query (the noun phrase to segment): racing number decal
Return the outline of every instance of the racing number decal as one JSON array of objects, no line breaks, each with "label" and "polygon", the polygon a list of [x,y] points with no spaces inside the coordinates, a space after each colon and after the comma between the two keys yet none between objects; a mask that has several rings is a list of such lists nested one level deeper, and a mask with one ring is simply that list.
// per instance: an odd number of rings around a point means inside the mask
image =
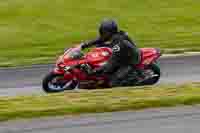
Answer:
[{"label": "racing number decal", "polygon": [[116,44],[113,48],[113,52],[119,52],[120,51],[120,47],[117,45]]}]

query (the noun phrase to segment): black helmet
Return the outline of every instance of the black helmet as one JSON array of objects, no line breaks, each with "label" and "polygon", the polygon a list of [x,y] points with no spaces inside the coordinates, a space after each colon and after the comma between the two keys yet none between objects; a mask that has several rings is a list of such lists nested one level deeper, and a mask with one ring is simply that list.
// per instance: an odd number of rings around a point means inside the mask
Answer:
[{"label": "black helmet", "polygon": [[100,36],[104,37],[107,36],[108,37],[109,36],[110,37],[114,34],[118,32],[118,26],[116,22],[114,20],[110,19],[106,19],[102,21],[100,25],[99,30]]}]

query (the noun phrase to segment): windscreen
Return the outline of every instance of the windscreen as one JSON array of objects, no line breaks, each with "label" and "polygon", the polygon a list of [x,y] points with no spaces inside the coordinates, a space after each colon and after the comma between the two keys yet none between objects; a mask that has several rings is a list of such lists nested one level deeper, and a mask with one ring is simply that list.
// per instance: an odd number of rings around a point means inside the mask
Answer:
[{"label": "windscreen", "polygon": [[72,59],[78,59],[82,58],[84,54],[79,50],[70,50],[70,52],[69,50],[65,56],[66,57]]}]

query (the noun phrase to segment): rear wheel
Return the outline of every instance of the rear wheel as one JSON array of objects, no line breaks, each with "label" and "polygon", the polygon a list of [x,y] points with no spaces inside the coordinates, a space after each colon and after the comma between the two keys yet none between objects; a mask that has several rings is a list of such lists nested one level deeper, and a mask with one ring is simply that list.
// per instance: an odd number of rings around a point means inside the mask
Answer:
[{"label": "rear wheel", "polygon": [[157,63],[153,63],[149,65],[145,73],[151,77],[141,83],[141,85],[151,85],[155,84],[159,81],[161,74],[160,68],[158,64]]},{"label": "rear wheel", "polygon": [[43,85],[43,90],[48,93],[63,92],[61,91],[68,90],[73,90],[76,86],[73,80],[69,80],[69,81],[64,80],[64,79],[63,75],[59,74],[55,74],[51,72],[50,74],[49,72],[48,76],[47,74],[43,80],[42,87]]}]

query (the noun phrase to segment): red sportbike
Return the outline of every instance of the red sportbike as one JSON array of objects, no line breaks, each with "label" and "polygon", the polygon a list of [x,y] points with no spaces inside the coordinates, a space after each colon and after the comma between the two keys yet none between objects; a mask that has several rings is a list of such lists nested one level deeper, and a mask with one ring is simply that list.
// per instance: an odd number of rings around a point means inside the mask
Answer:
[{"label": "red sportbike", "polygon": [[[97,76],[89,74],[91,71],[105,64],[112,55],[112,49],[107,47],[94,48],[84,55],[79,45],[78,47],[73,47],[65,50],[64,54],[59,57],[57,61],[54,69],[48,74],[47,74],[43,80],[43,90],[46,92],[60,92],[66,90],[71,90],[79,88],[83,89],[87,89],[106,88],[111,87],[108,79],[106,75]],[[143,78],[137,77],[140,76],[136,71],[127,76],[125,80],[129,80],[128,85],[136,86],[137,85],[152,85],[158,82],[160,78],[161,73],[157,61],[161,55],[160,50],[155,48],[141,48],[141,62],[137,66],[133,66],[143,71]],[[145,79],[144,77],[145,74]]]}]

